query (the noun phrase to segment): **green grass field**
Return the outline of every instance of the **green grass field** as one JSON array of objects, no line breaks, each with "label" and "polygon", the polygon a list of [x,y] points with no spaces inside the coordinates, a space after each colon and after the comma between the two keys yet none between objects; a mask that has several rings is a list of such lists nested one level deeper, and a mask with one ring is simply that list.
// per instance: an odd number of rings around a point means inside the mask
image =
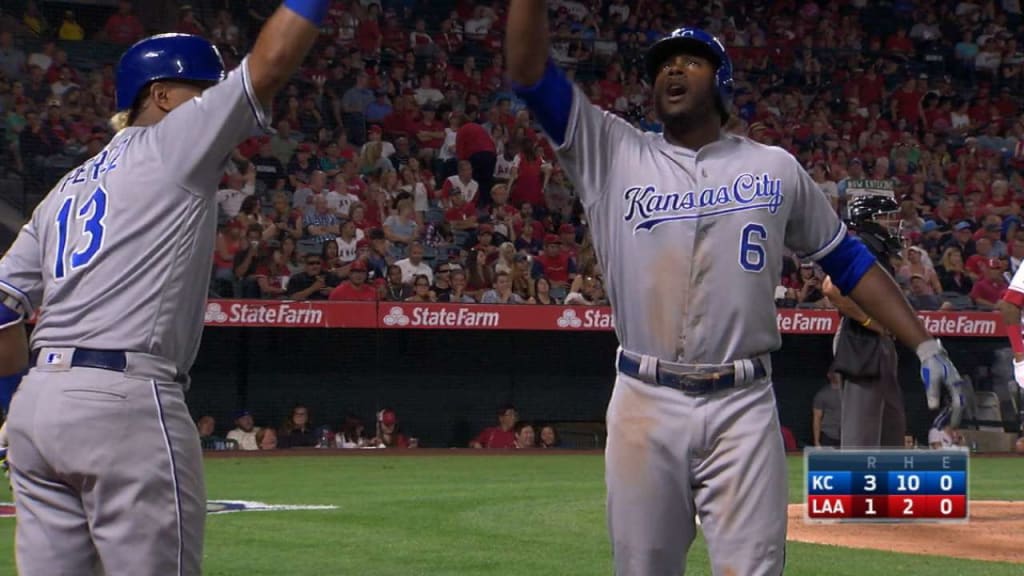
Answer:
[{"label": "green grass field", "polygon": [[[210,516],[207,526],[205,573],[211,575],[371,575],[375,576],[452,575],[501,576],[519,574],[555,576],[612,574],[604,520],[604,491],[601,455],[514,456],[474,455],[373,456],[210,459],[206,461],[209,499],[257,501],[274,504],[337,505],[338,510],[243,513]],[[792,543],[787,548],[787,575],[915,575],[924,574],[996,576],[1024,574],[1024,565],[1018,565],[885,553]],[[1024,476],[1024,458],[974,458],[971,462],[970,492],[973,499],[1019,500]],[[14,519],[0,519],[0,575],[14,574],[13,551]],[[691,550],[687,574],[710,574],[704,543],[699,538]],[[790,463],[791,500],[798,503],[802,498],[803,459],[793,456]],[[10,501],[10,493],[0,487],[0,501]]]}]

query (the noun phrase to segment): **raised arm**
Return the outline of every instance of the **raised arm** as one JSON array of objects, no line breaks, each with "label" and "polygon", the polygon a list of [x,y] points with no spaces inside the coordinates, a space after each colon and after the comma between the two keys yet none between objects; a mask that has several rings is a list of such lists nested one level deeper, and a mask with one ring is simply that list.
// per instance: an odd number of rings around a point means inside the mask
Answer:
[{"label": "raised arm", "polygon": [[511,0],[507,19],[506,34],[506,69],[510,81],[523,86],[531,86],[540,81],[544,74],[549,54],[549,27],[546,0]]},{"label": "raised arm", "polygon": [[306,56],[319,34],[319,26],[323,21],[329,5],[329,0],[286,0],[264,24],[249,58],[249,74],[254,94],[262,105],[269,109],[277,92],[285,86]]}]

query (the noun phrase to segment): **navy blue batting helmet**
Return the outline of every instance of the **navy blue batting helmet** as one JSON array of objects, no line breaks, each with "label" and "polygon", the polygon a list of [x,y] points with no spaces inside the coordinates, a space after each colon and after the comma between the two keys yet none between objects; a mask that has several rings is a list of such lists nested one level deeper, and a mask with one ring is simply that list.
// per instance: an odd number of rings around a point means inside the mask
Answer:
[{"label": "navy blue batting helmet", "polygon": [[652,84],[656,78],[660,67],[669,57],[678,52],[690,52],[707,58],[717,66],[716,83],[718,93],[723,103],[727,105],[731,102],[734,88],[733,69],[731,61],[723,44],[712,34],[697,28],[680,28],[653,44],[645,56],[645,67],[648,79]]},{"label": "navy blue batting helmet", "polygon": [[131,108],[143,87],[156,80],[178,80],[217,83],[225,78],[224,64],[217,48],[206,39],[193,35],[172,33],[155,35],[137,42],[126,51],[120,60],[116,74],[116,109],[122,110]]}]

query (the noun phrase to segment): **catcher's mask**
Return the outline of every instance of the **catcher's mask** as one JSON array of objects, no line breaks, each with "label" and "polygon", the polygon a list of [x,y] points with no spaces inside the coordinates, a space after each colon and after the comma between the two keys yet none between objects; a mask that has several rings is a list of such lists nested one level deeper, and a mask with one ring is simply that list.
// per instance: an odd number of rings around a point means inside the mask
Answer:
[{"label": "catcher's mask", "polygon": [[900,230],[902,221],[899,212],[899,205],[892,197],[877,195],[868,195],[855,198],[848,204],[847,226],[855,232],[880,261],[887,264],[889,256],[899,253],[902,247]]}]

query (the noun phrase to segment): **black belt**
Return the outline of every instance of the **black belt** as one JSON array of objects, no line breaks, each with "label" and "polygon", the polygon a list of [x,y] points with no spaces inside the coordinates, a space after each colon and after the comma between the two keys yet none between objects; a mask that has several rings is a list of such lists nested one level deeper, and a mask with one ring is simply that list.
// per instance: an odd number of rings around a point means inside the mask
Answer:
[{"label": "black belt", "polygon": [[[655,377],[657,385],[676,389],[690,395],[704,395],[732,388],[737,385],[735,374],[732,368],[727,368],[716,372],[685,374],[674,373],[658,366]],[[640,374],[640,362],[620,350],[618,357],[618,370],[624,374],[645,382],[646,378]],[[764,378],[768,373],[759,357],[752,360],[754,371],[752,380]]]},{"label": "black belt", "polygon": [[[122,372],[126,370],[127,362],[126,351],[120,351],[100,350],[80,348],[74,348],[69,366],[101,369]],[[30,358],[30,366],[37,366],[40,349],[32,350]],[[53,364],[64,364],[64,359],[54,359]],[[44,359],[44,364],[51,364]]]}]

